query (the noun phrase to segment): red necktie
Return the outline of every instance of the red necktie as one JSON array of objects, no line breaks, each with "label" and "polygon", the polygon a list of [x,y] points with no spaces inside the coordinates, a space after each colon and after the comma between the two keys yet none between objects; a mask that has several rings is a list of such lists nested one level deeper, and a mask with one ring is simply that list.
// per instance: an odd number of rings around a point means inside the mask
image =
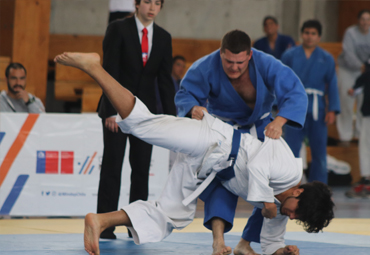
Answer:
[{"label": "red necktie", "polygon": [[141,48],[142,46],[142,52],[143,66],[145,66],[148,59],[148,36],[147,38],[148,31],[145,27],[142,31],[143,33]]}]

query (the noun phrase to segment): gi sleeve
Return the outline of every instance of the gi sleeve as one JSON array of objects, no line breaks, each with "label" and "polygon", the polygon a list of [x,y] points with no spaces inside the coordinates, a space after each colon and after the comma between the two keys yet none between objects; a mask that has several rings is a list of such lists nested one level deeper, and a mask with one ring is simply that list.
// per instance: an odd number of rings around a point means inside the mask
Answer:
[{"label": "gi sleeve", "polygon": [[270,139],[266,139],[265,141],[255,154],[250,159],[248,163],[248,192],[247,201],[258,202],[267,202],[271,203],[274,202],[274,193],[273,188],[269,187],[270,180],[270,169],[274,169],[271,164],[271,160],[265,160],[273,158],[273,148],[272,143]]},{"label": "gi sleeve", "polygon": [[337,83],[337,78],[335,70],[335,64],[334,60],[332,56],[328,56],[327,61],[328,59],[328,65],[329,67],[325,77],[325,81],[327,86],[326,89],[326,93],[328,96],[328,111],[332,111],[339,115],[340,111],[340,104],[339,93]]},{"label": "gi sleeve", "polygon": [[262,170],[264,166],[264,164],[260,164],[259,167],[254,167],[250,168],[249,178],[248,185],[248,194],[247,201],[256,202],[268,202],[270,203],[274,202],[274,194],[273,190],[270,186],[269,188],[269,183],[268,176],[264,175]]},{"label": "gi sleeve", "polygon": [[352,34],[351,35],[351,30],[347,29],[344,36],[342,44],[342,51],[343,57],[347,67],[352,70],[354,71],[358,71],[362,68],[361,67],[363,64],[356,54],[356,44]]},{"label": "gi sleeve", "polygon": [[[265,83],[269,88],[269,89],[275,93],[279,112],[277,116],[285,117],[288,121],[287,124],[295,127],[302,128],[305,121],[308,103],[308,99],[303,84],[295,73],[287,66],[280,61],[269,55],[264,53],[258,52],[259,57],[255,59],[256,65]],[[291,50],[288,50],[283,56],[283,61],[287,61]]]},{"label": "gi sleeve", "polygon": [[195,106],[200,106],[204,105],[207,100],[211,88],[207,77],[207,73],[199,67],[200,62],[195,62],[189,69],[185,75],[181,82],[180,88],[175,97],[175,103],[178,110],[178,116],[183,117],[187,116],[191,109]]},{"label": "gi sleeve", "polygon": [[270,219],[264,218],[260,236],[261,247],[263,254],[271,254],[275,253],[278,249],[286,247],[285,246],[284,236],[286,231],[286,226],[288,219],[288,217],[278,213],[277,217]]}]

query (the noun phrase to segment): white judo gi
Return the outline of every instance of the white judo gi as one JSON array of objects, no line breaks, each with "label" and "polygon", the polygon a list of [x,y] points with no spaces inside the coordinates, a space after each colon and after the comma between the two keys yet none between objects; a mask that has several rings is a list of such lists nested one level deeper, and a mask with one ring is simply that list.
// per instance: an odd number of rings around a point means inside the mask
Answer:
[{"label": "white judo gi", "polygon": [[[228,157],[231,151],[233,127],[206,113],[201,121],[188,118],[177,118],[172,116],[152,114],[137,97],[135,106],[129,116],[123,120],[117,115],[117,122],[122,132],[131,134],[153,145],[160,146],[179,153],[161,195],[157,201],[137,201],[122,208],[128,215],[132,223],[131,231],[136,244],[160,241],[169,235],[174,228],[181,229],[192,222],[196,209],[196,201],[197,193],[192,194],[203,182],[207,183],[211,182],[217,172],[229,166]],[[226,188],[259,208],[263,208],[263,202],[275,202],[278,208],[278,216],[272,219],[264,219],[261,235],[261,246],[264,254],[272,254],[278,249],[284,247],[284,238],[286,223],[289,217],[279,214],[280,203],[274,196],[283,192],[299,184],[302,176],[302,159],[296,159],[288,146],[282,138],[277,140],[266,138],[263,143],[249,134],[242,134],[237,159],[234,166],[235,177],[222,183]]]}]

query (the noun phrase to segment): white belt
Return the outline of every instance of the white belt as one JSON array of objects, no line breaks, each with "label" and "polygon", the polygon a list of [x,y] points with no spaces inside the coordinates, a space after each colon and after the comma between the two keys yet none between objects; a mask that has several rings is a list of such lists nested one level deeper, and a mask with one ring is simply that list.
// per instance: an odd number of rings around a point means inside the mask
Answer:
[{"label": "white belt", "polygon": [[305,90],[307,94],[312,94],[313,96],[312,113],[313,111],[313,118],[316,122],[318,120],[319,104],[318,100],[318,96],[324,96],[324,92],[321,91],[316,89],[310,88],[306,88]]},{"label": "white belt", "polygon": [[200,196],[200,195],[208,186],[214,179],[219,171],[220,171],[227,168],[233,164],[232,160],[228,160],[230,161],[225,161],[221,162],[213,167],[211,172],[207,178],[200,184],[200,186],[182,201],[183,205],[186,206]]},{"label": "white belt", "polygon": [[208,186],[213,180],[216,176],[217,172],[213,171],[212,171],[208,177],[202,182],[200,186],[182,201],[183,206],[187,206],[193,201],[200,196],[200,195]]}]

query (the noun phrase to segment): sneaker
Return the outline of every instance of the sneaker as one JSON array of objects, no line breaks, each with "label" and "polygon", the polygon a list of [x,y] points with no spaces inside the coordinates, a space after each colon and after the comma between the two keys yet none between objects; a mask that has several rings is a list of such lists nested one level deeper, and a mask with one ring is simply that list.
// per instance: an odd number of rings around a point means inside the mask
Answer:
[{"label": "sneaker", "polygon": [[363,176],[360,181],[354,184],[350,190],[346,192],[345,191],[345,196],[347,196],[349,198],[361,197],[362,198],[370,198],[370,180],[366,179]]}]

